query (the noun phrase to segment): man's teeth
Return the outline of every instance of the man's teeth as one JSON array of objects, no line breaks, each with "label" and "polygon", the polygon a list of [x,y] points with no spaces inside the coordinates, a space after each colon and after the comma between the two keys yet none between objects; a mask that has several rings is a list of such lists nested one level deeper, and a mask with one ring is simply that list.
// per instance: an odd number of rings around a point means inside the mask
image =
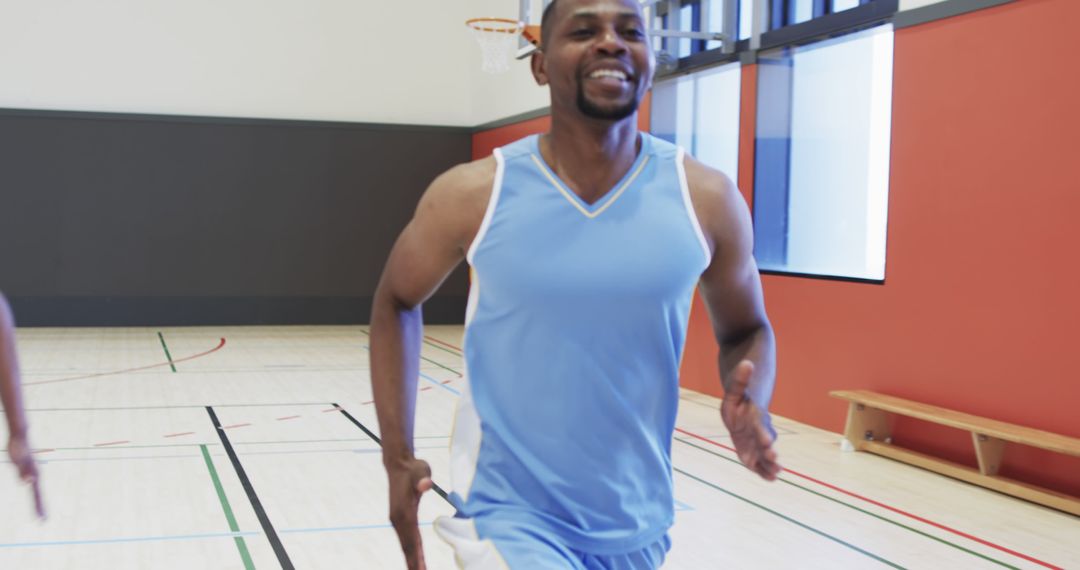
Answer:
[{"label": "man's teeth", "polygon": [[588,77],[594,79],[598,78],[609,77],[615,78],[623,81],[627,81],[627,76],[624,72],[616,70],[603,69],[592,72]]}]

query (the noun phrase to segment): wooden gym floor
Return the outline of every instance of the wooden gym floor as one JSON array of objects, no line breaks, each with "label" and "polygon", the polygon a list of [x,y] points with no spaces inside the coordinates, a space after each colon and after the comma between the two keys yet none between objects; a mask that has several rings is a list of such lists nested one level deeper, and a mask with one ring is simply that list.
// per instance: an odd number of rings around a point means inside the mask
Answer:
[{"label": "wooden gym floor", "polygon": [[[297,568],[403,568],[395,536],[386,519],[386,494],[369,379],[366,326],[139,329],[20,329],[19,338],[25,396],[50,519],[42,524],[33,519],[28,490],[16,482],[12,468],[0,483],[0,569],[189,569],[280,568],[285,558]],[[839,451],[840,436],[777,417],[780,456],[786,470],[775,484],[764,483],[736,463],[712,398],[684,390],[673,451],[678,514],[666,568],[1080,568],[1080,519],[879,457]],[[462,377],[461,326],[427,328],[416,427],[418,453],[432,464],[436,483],[447,485],[448,435]],[[430,492],[422,502],[420,516],[430,570],[455,568],[451,552],[431,531],[430,521],[453,510],[440,496]]]}]

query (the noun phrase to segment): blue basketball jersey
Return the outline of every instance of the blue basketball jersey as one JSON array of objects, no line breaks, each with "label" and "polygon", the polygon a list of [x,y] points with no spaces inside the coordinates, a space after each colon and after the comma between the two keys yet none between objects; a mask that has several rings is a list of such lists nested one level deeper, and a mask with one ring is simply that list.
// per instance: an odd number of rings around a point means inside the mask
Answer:
[{"label": "blue basketball jersey", "polygon": [[497,167],[492,195],[480,230],[466,257],[473,271],[464,342],[467,384],[459,403],[451,445],[452,497],[461,517],[474,518],[481,539],[488,524],[524,525],[557,537],[573,548],[596,554],[615,554],[640,549],[662,538],[673,522],[671,444],[678,402],[678,375],[694,288],[711,257],[690,201],[681,149],[642,132],[639,156],[622,180],[596,203],[588,205],[563,183],[542,159],[535,135],[494,151]]}]

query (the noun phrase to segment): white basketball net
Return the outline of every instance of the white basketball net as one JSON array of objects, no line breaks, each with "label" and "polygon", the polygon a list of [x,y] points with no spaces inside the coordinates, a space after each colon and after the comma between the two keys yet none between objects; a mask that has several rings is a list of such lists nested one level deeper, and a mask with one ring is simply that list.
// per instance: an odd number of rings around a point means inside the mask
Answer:
[{"label": "white basketball net", "polygon": [[484,72],[492,74],[502,73],[509,70],[511,60],[518,47],[518,38],[524,26],[521,22],[507,21],[496,19],[479,19],[466,22],[481,49],[482,55],[482,63],[481,68]]}]

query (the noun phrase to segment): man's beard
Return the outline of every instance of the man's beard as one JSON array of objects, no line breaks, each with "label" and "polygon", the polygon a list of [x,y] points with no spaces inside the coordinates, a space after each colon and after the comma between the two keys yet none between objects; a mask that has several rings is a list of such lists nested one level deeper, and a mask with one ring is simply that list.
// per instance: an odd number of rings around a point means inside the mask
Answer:
[{"label": "man's beard", "polygon": [[587,116],[591,118],[603,120],[618,121],[631,116],[636,112],[640,104],[640,98],[636,90],[631,100],[624,105],[611,108],[602,108],[594,104],[586,97],[583,82],[579,82],[577,93],[577,104],[580,111]]}]

